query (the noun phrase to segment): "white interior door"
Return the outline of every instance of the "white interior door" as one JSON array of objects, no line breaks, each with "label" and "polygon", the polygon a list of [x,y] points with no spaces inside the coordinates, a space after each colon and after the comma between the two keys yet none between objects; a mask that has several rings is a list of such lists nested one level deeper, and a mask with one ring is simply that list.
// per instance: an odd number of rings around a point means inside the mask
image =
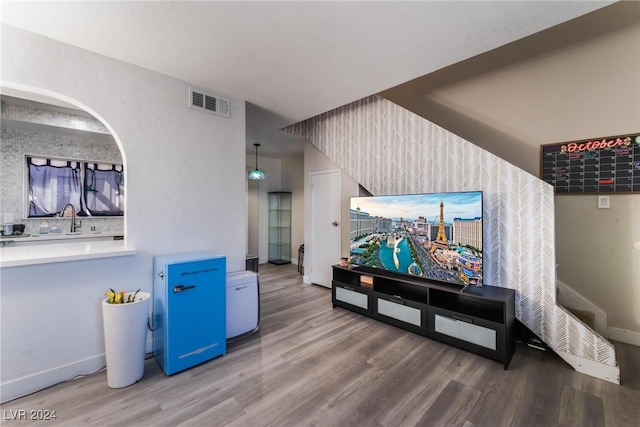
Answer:
[{"label": "white interior door", "polygon": [[331,288],[332,270],[331,266],[339,262],[341,253],[340,198],[341,190],[340,171],[328,171],[310,174],[311,194],[311,241],[308,249],[305,244],[305,259],[308,255],[309,274],[311,283]]}]

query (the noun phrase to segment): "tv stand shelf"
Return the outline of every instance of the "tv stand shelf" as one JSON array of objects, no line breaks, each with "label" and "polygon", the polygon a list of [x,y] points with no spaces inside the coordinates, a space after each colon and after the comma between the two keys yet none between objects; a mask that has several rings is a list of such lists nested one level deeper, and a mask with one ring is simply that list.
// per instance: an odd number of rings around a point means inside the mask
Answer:
[{"label": "tv stand shelf", "polygon": [[466,288],[463,293],[460,286],[449,285],[395,273],[356,266],[343,267],[333,265],[332,302],[334,307],[338,306],[474,353],[503,363],[506,370],[515,351],[515,290],[488,286]]}]

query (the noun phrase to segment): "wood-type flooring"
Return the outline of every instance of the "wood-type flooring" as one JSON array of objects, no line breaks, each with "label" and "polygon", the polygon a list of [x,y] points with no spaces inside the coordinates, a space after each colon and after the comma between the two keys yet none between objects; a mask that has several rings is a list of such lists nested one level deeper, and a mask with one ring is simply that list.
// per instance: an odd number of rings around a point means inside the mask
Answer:
[{"label": "wood-type flooring", "polygon": [[[509,368],[505,371],[502,364],[342,309],[332,307],[330,290],[319,286],[303,284],[295,265],[280,266],[261,264],[261,324],[259,332],[229,345],[227,354],[172,376],[166,376],[152,357],[146,360],[144,379],[124,389],[108,389],[104,371],[60,384],[2,405],[2,426],[46,425],[51,426],[347,426],[488,426],[585,426],[640,427],[640,347],[615,342],[621,373],[621,386],[578,373],[552,352],[543,352],[518,344]],[[33,411],[55,411],[57,419],[47,421],[11,420],[18,410]]]}]

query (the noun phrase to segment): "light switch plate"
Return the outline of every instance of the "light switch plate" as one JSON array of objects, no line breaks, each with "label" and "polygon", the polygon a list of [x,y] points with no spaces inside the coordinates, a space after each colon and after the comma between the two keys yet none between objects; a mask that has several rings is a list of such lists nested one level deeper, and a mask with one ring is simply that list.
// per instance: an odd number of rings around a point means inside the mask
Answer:
[{"label": "light switch plate", "polygon": [[610,196],[606,195],[599,195],[598,198],[598,208],[601,209],[606,209],[610,208]]}]

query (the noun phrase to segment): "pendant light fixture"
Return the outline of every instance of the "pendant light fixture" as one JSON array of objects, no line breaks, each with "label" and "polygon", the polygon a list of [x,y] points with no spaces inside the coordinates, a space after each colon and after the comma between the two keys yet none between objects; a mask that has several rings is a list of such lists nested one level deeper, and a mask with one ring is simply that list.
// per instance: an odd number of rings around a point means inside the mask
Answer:
[{"label": "pendant light fixture", "polygon": [[257,143],[252,144],[256,147],[256,164],[255,169],[249,172],[248,175],[248,179],[253,180],[261,180],[265,179],[265,177],[264,172],[259,169],[258,168],[258,147],[261,145]]}]

